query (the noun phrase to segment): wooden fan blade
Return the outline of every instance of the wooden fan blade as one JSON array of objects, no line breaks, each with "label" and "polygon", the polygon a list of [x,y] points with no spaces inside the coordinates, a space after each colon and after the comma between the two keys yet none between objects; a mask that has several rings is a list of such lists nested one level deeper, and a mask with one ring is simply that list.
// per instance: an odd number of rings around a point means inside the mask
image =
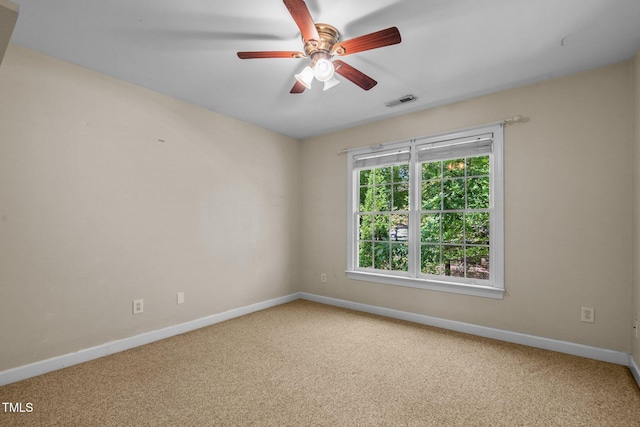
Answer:
[{"label": "wooden fan blade", "polygon": [[237,54],[240,59],[251,59],[274,58],[301,58],[305,56],[305,54],[301,52],[293,51],[257,51],[255,52],[238,52]]},{"label": "wooden fan blade", "polygon": [[303,0],[283,0],[283,1],[293,18],[300,30],[305,41],[315,40],[319,42],[320,38],[315,24],[306,4]]},{"label": "wooden fan blade", "polygon": [[305,87],[303,84],[297,81],[296,82],[296,83],[293,87],[290,92],[292,94],[299,94],[304,92],[306,88]]},{"label": "wooden fan blade", "polygon": [[377,82],[365,74],[353,67],[347,64],[340,60],[334,60],[333,63],[335,70],[335,72],[349,80],[363,89],[367,91],[373,88],[377,83]]},{"label": "wooden fan blade", "polygon": [[335,45],[332,50],[331,54],[337,54],[342,56],[364,51],[391,45],[397,44],[401,42],[401,36],[397,27],[389,28],[341,42]]}]

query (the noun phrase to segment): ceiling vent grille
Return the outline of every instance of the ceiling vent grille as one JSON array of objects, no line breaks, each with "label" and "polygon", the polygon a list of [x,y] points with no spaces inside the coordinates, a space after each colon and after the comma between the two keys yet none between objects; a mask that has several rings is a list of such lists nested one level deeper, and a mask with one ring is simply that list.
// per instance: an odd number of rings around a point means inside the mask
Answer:
[{"label": "ceiling vent grille", "polygon": [[392,101],[390,101],[385,104],[388,107],[394,107],[403,104],[415,101],[417,98],[413,95],[407,95]]}]

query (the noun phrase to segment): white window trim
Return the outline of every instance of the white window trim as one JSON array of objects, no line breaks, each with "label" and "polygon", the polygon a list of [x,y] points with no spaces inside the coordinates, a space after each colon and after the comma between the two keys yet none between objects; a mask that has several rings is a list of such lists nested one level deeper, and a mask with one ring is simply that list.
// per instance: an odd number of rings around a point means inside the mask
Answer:
[{"label": "white window trim", "polygon": [[[350,150],[347,155],[348,173],[347,199],[348,203],[347,226],[347,278],[356,280],[475,296],[502,299],[505,291],[504,284],[504,148],[503,122],[480,127],[472,128],[431,136],[365,148]],[[453,279],[440,280],[414,273],[415,277],[411,274],[396,272],[392,274],[379,270],[360,270],[356,268],[358,256],[355,220],[359,207],[356,171],[353,159],[368,154],[396,150],[411,149],[410,165],[411,169],[410,192],[412,199],[412,206],[418,206],[420,198],[420,180],[415,178],[420,173],[416,147],[428,143],[475,136],[493,132],[493,143],[492,164],[490,178],[491,184],[491,221],[490,225],[491,235],[490,257],[491,263],[491,280],[472,284],[457,282]],[[419,265],[419,251],[413,249],[410,253],[410,267]],[[420,211],[412,209],[410,215],[410,223],[417,224]],[[415,248],[419,247],[419,242],[413,242],[410,232],[409,245]]]}]

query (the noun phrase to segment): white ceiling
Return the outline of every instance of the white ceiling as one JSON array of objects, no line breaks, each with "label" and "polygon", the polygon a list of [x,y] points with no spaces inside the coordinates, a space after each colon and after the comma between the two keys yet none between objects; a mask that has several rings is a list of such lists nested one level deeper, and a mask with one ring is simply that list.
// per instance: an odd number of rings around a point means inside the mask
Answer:
[{"label": "white ceiling", "polygon": [[[296,138],[312,136],[392,116],[630,59],[640,47],[640,0],[305,0],[315,21],[337,26],[344,40],[397,25],[403,43],[340,58],[378,81],[378,85],[367,92],[339,76],[343,83],[324,93],[320,83],[300,95],[289,94],[296,73],[306,66],[308,59],[267,59],[239,60],[236,51],[275,50],[303,50],[299,31],[282,0],[12,0],[21,6],[13,42],[70,62]],[[389,109],[385,103],[408,94],[416,95],[418,101]]]}]

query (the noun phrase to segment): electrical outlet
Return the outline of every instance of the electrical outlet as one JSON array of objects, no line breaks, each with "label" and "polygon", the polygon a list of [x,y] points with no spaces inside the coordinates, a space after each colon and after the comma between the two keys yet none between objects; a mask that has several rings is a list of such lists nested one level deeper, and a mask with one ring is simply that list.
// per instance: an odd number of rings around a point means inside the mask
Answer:
[{"label": "electrical outlet", "polygon": [[133,314],[139,314],[143,313],[143,310],[144,306],[143,299],[139,299],[137,300],[133,300]]},{"label": "electrical outlet", "polygon": [[583,322],[594,323],[595,319],[595,315],[594,308],[592,307],[581,307],[581,321]]},{"label": "electrical outlet", "polygon": [[327,277],[325,273],[323,273],[320,275],[320,279],[321,283],[326,283],[327,281]]},{"label": "electrical outlet", "polygon": [[177,295],[177,304],[183,304],[185,301],[184,296],[184,292],[179,292]]}]

